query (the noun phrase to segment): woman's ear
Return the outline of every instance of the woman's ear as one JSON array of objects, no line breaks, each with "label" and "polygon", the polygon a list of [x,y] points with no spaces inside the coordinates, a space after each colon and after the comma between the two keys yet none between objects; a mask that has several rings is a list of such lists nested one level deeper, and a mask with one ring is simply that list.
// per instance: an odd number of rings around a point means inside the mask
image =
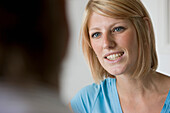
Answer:
[{"label": "woman's ear", "polygon": [[149,31],[150,33],[151,31],[151,26],[150,19],[147,17],[143,17],[143,19],[145,22]]}]

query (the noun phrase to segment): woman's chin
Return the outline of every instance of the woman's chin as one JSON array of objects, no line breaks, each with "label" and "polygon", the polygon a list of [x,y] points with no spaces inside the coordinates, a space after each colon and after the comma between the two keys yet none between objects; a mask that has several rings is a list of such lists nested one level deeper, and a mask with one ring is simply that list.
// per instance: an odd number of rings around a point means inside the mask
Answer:
[{"label": "woman's chin", "polygon": [[108,72],[112,75],[117,76],[122,75],[126,73],[126,66],[124,67],[116,67],[108,69],[107,72]]}]

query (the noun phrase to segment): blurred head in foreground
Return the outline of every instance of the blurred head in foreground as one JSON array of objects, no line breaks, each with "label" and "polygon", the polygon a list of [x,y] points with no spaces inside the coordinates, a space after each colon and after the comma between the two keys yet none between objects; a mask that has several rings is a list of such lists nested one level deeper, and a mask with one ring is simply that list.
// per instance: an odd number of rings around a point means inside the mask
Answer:
[{"label": "blurred head in foreground", "polygon": [[65,11],[65,5],[64,0],[21,0],[0,0],[0,16],[1,14],[0,23],[0,81],[10,83],[27,85],[32,84],[41,84],[56,88],[58,89],[59,81],[58,74],[60,69],[60,65],[66,51],[67,44],[68,38],[68,32]]}]

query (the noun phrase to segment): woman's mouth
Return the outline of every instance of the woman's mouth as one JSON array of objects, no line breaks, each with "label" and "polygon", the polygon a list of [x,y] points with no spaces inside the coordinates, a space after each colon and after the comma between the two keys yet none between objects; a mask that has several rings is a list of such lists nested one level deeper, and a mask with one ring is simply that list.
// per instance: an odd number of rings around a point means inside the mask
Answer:
[{"label": "woman's mouth", "polygon": [[117,53],[111,54],[105,57],[107,59],[111,61],[115,60],[122,56],[123,56],[124,52],[120,52],[122,53]]}]

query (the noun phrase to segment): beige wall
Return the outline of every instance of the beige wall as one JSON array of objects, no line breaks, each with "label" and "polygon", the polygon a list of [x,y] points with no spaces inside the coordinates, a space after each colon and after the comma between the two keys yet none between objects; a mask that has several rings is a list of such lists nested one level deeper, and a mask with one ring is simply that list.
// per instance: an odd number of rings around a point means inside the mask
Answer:
[{"label": "beige wall", "polygon": [[[168,75],[170,76],[170,36],[169,32],[170,32],[168,25],[170,22],[170,18],[168,17],[170,14],[170,10],[167,9],[170,8],[170,2],[169,4],[170,0],[142,0],[144,4],[149,11],[150,14],[153,21],[155,32],[157,48],[158,56],[158,60],[159,62],[158,67],[158,71]],[[169,23],[168,21],[169,19]]]}]

